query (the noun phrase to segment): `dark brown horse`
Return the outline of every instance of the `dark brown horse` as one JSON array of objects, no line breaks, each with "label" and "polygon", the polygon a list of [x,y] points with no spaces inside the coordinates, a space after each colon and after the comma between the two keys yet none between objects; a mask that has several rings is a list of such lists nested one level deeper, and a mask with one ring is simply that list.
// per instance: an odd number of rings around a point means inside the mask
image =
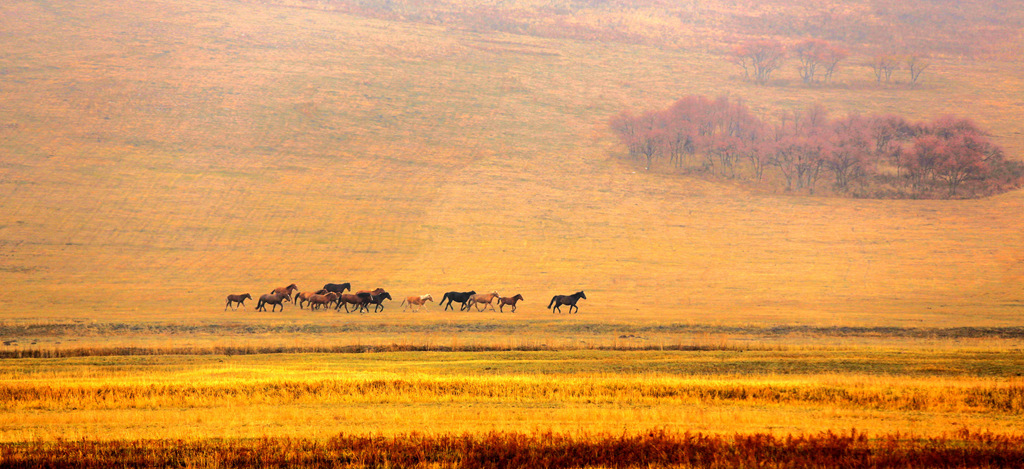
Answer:
[{"label": "dark brown horse", "polygon": [[379,294],[373,294],[366,292],[361,292],[356,294],[362,301],[360,306],[360,310],[365,309],[368,313],[368,304],[375,304],[375,313],[383,310],[383,301],[386,299],[392,299],[389,293],[384,291]]},{"label": "dark brown horse", "polygon": [[233,310],[235,308],[232,303],[236,303],[244,308],[244,301],[247,299],[253,299],[249,293],[239,294],[240,295],[232,294],[227,296],[227,302],[225,308],[226,311],[231,305]]},{"label": "dark brown horse", "polygon": [[293,283],[286,287],[282,287],[276,288],[269,293],[274,294],[279,294],[283,295],[287,297],[290,302],[291,300],[291,295],[293,291],[298,290],[298,287]]},{"label": "dark brown horse", "polygon": [[498,298],[499,312],[503,312],[503,306],[508,305],[512,307],[510,312],[514,313],[516,309],[516,305],[518,301],[523,300],[522,294],[517,294],[511,297],[502,297]]},{"label": "dark brown horse", "polygon": [[444,305],[444,311],[446,311],[450,308],[455,309],[451,306],[452,302],[461,303],[460,311],[468,310],[467,303],[472,295],[476,294],[476,291],[462,292],[457,292],[451,291],[445,293],[439,303],[439,305]]},{"label": "dark brown horse", "polygon": [[553,313],[557,312],[561,313],[560,306],[565,305],[570,305],[569,314],[573,314],[573,308],[575,308],[578,314],[578,306],[575,306],[579,299],[587,299],[583,291],[579,291],[571,295],[555,295],[547,307],[552,309]]},{"label": "dark brown horse", "polygon": [[324,291],[338,293],[339,295],[345,292],[346,290],[351,291],[351,287],[350,283],[346,282],[346,283],[337,284],[331,283],[325,284],[323,288]]},{"label": "dark brown horse", "polygon": [[363,298],[356,294],[341,294],[338,298],[336,308],[334,309],[338,310],[344,307],[347,313],[351,312],[349,309],[348,305],[354,305],[356,309],[360,309],[363,303]]},{"label": "dark brown horse", "polygon": [[272,304],[272,312],[276,311],[276,307],[280,305],[283,312],[283,301],[290,301],[290,296],[286,294],[272,293],[270,294],[265,294],[260,296],[256,309],[256,311],[265,311],[265,304]]}]

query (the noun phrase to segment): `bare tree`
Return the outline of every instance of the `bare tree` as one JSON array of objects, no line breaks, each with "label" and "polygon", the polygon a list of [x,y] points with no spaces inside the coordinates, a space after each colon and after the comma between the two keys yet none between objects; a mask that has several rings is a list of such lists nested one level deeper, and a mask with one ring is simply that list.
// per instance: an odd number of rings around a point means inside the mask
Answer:
[{"label": "bare tree", "polygon": [[847,51],[826,41],[818,39],[807,39],[798,43],[791,49],[795,54],[800,62],[798,68],[801,77],[805,83],[809,84],[815,82],[815,77],[820,71],[825,82],[830,81],[838,63],[849,55]]},{"label": "bare tree", "polygon": [[779,41],[771,39],[748,41],[734,47],[733,52],[733,59],[742,66],[746,77],[758,84],[765,84],[770,80],[770,75],[782,65],[786,56],[784,47]]},{"label": "bare tree", "polygon": [[930,62],[928,62],[916,55],[909,55],[904,59],[904,63],[909,73],[911,86],[916,85],[922,72],[930,66]]},{"label": "bare tree", "polygon": [[894,71],[898,69],[901,61],[898,56],[886,54],[881,54],[875,56],[872,60],[871,65],[876,77],[876,82],[880,83],[884,80],[887,84],[891,81],[891,77]]}]

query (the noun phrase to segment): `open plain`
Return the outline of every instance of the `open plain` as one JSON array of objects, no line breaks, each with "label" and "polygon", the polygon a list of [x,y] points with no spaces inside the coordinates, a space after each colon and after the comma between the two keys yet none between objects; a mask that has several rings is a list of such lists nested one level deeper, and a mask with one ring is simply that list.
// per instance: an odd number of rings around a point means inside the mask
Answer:
[{"label": "open plain", "polygon": [[[647,170],[630,160],[608,127],[610,117],[626,109],[658,109],[685,95],[729,95],[767,118],[822,102],[834,113],[896,113],[920,121],[949,113],[975,121],[1012,160],[1024,159],[1024,74],[1021,12],[983,1],[973,7],[992,24],[978,25],[973,47],[949,45],[926,28],[906,31],[901,47],[927,52],[930,65],[918,84],[877,83],[870,67],[875,37],[834,33],[852,51],[828,84],[804,85],[790,64],[764,86],[747,81],[726,51],[739,38],[764,35],[762,24],[814,15],[814,2],[641,2],[629,7],[610,2],[399,2],[180,0],[13,0],[0,5],[0,300],[0,457],[19,462],[16,450],[79,441],[177,441],[228,446],[263,437],[324,441],[336,436],[569,435],[584,441],[667,432],[675,434],[802,436],[853,431],[875,442],[901,435],[975,441],[961,435],[1020,436],[1024,413],[1024,190],[968,201],[851,199],[754,187],[730,179]],[[289,284],[311,292],[330,282],[351,282],[354,290],[384,287],[394,297],[380,314],[300,309],[290,302],[275,312],[253,311],[259,295]],[[516,311],[444,311],[435,302],[418,311],[402,311],[405,296],[469,290],[524,296]],[[836,29],[855,19],[907,18],[868,0],[830,9]],[[545,307],[553,295],[582,291],[578,314],[553,314]],[[225,309],[225,295],[249,292],[245,307]],[[772,31],[792,40],[806,33]]]}]

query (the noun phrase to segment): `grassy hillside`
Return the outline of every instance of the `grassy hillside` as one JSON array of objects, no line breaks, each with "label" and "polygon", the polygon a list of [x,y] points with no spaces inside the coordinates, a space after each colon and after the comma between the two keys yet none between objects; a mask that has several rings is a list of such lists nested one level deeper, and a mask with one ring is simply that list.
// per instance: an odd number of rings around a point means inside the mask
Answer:
[{"label": "grassy hillside", "polygon": [[898,112],[917,120],[948,112],[976,120],[1013,159],[1024,155],[1023,66],[1016,60],[938,55],[917,88],[875,86],[864,55],[851,57],[828,87],[800,87],[793,66],[780,71],[781,83],[754,87],[702,36],[677,48],[648,43],[530,35],[313,8],[300,2],[276,4],[207,0],[131,2],[17,0],[0,8],[0,103],[0,214],[0,319],[7,323],[81,321],[207,322],[244,321],[318,323],[494,320],[494,313],[398,313],[397,301],[384,315],[359,318],[331,313],[263,313],[222,311],[226,293],[264,293],[292,282],[309,291],[329,282],[351,281],[356,288],[386,287],[395,297],[467,289],[525,295],[516,320],[550,319],[543,307],[553,294],[587,291],[578,320],[670,323],[937,326],[1018,326],[1024,297],[1024,192],[971,201],[859,201],[749,192],[730,183],[651,175],[620,162],[606,120],[621,109],[661,106],[685,94],[737,95],[763,114],[822,102],[838,112]]}]

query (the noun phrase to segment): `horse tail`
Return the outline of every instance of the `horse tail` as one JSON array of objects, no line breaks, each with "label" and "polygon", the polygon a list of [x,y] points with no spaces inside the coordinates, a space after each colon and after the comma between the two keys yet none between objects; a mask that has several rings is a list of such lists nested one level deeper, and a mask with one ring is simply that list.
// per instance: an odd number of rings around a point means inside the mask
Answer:
[{"label": "horse tail", "polygon": [[552,298],[548,306],[546,307],[549,309],[553,307],[551,306],[555,303],[555,299],[558,297],[556,296]]}]

